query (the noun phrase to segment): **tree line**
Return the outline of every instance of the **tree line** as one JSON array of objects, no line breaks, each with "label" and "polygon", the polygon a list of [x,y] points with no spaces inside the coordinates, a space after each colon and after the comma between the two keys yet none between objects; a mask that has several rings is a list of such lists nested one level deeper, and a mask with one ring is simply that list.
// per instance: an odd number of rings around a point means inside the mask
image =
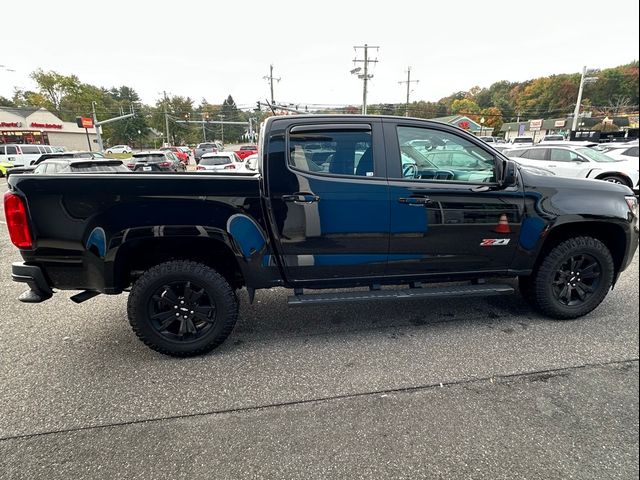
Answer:
[{"label": "tree line", "polygon": [[[66,121],[72,121],[78,116],[90,116],[94,104],[99,120],[118,115],[121,110],[129,111],[132,104],[137,113],[135,117],[103,126],[103,135],[109,144],[123,143],[132,144],[166,140],[157,134],[165,131],[165,110],[170,123],[170,143],[177,144],[197,143],[204,140],[221,139],[223,132],[219,125],[205,123],[204,135],[201,124],[191,125],[192,121],[211,121],[218,120],[247,122],[251,116],[260,121],[268,114],[264,112],[239,110],[230,94],[221,104],[210,103],[204,98],[198,102],[187,96],[170,96],[158,99],[154,105],[143,104],[134,88],[124,86],[107,89],[84,83],[75,75],[66,76],[53,71],[37,70],[30,75],[37,87],[34,91],[16,89],[12,99],[0,98],[0,106],[25,107],[44,107]],[[572,114],[579,88],[580,73],[547,76],[521,82],[497,81],[487,88],[475,86],[467,91],[456,92],[435,102],[420,100],[408,104],[377,104],[368,106],[368,114],[406,115],[407,110],[410,116],[426,119],[458,114],[464,114],[477,121],[481,118],[485,119],[484,125],[498,131],[504,122],[542,118],[564,117]],[[599,71],[597,82],[585,85],[581,111],[591,111],[594,116],[613,116],[638,111],[639,99],[639,61]],[[241,140],[246,129],[242,126],[224,126],[224,140],[234,142]],[[359,113],[359,106],[346,106],[337,109],[316,111],[320,112]]]}]

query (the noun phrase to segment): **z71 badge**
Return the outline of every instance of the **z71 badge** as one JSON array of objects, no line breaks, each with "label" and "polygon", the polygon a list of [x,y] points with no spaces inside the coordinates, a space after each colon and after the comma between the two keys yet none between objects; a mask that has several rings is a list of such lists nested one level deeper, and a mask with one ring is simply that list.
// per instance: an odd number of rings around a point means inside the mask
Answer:
[{"label": "z71 badge", "polygon": [[503,246],[505,246],[509,244],[510,240],[509,238],[504,238],[502,239],[483,239],[480,245],[482,247]]}]

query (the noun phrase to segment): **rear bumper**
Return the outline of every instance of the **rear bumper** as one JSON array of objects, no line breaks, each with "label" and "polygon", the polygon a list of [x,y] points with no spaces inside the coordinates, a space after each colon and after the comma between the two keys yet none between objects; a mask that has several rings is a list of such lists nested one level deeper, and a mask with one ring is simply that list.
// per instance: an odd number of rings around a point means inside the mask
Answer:
[{"label": "rear bumper", "polygon": [[47,300],[53,295],[53,291],[49,285],[40,267],[26,264],[23,262],[14,262],[12,265],[12,279],[16,282],[25,283],[29,286],[29,290],[20,295],[19,300],[26,303],[38,303]]}]

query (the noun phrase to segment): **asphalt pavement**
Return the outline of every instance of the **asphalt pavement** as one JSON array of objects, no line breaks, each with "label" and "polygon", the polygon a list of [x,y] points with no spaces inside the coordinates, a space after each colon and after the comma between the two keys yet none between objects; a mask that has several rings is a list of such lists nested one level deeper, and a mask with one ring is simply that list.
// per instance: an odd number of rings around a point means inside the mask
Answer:
[{"label": "asphalt pavement", "polygon": [[[62,292],[40,305],[23,305],[15,299],[25,288],[10,281],[10,263],[21,258],[7,237],[4,215],[0,215],[0,310],[4,322],[0,331],[0,479],[138,478],[197,479],[321,478],[622,479],[638,478],[638,256],[602,305],[583,319],[565,322],[547,320],[530,309],[518,296],[452,301],[431,300],[287,308],[285,289],[258,292],[253,306],[242,292],[241,320],[225,344],[208,356],[179,360],[153,352],[136,339],[126,320],[126,296],[99,296],[78,306],[69,301],[72,292]],[[0,194],[6,190],[6,181],[0,178]]]}]

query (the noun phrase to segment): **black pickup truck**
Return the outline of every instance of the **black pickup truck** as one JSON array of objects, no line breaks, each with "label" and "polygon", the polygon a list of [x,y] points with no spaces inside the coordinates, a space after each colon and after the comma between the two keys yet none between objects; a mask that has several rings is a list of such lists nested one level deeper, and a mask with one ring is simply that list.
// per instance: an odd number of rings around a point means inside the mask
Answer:
[{"label": "black pickup truck", "polygon": [[[484,296],[514,293],[512,283],[501,279],[518,277],[521,294],[545,315],[560,319],[578,318],[596,308],[631,261],[638,245],[638,201],[627,187],[595,180],[561,178],[514,164],[485,143],[455,127],[417,119],[368,116],[290,116],[269,118],[261,127],[258,175],[180,174],[12,175],[4,201],[9,231],[25,262],[13,264],[13,279],[30,287],[19,300],[35,303],[50,299],[55,289],[82,290],[71,299],[79,303],[98,294],[128,293],[128,316],[135,333],[151,348],[170,355],[187,356],[208,352],[223,342],[233,329],[238,313],[237,289],[246,288],[252,301],[256,290],[280,286],[294,289],[288,301],[296,305],[391,299],[448,298],[456,302],[466,296]],[[304,289],[326,289],[312,294]]]}]

